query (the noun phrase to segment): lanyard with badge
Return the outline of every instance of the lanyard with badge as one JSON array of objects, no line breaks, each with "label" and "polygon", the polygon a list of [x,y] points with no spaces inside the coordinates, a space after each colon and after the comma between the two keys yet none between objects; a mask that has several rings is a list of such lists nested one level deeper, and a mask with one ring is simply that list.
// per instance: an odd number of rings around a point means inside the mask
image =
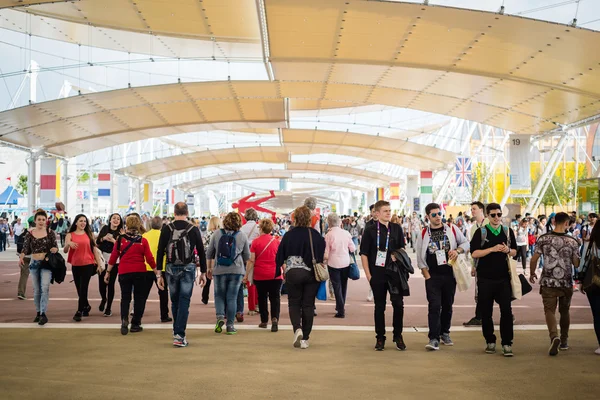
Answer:
[{"label": "lanyard with badge", "polygon": [[377,222],[377,255],[375,263],[376,266],[380,267],[384,267],[387,257],[387,251],[389,247],[389,241],[390,237],[391,227],[388,227],[387,237],[386,242],[385,250],[383,251],[380,250],[380,224],[381,223]]},{"label": "lanyard with badge", "polygon": [[436,261],[438,266],[447,265],[447,259],[445,250],[447,242],[447,237],[445,233],[445,228],[444,231],[444,240],[437,243],[433,242],[432,237],[431,230],[428,226],[428,232],[430,240],[429,249],[430,247],[430,253],[435,253]]}]

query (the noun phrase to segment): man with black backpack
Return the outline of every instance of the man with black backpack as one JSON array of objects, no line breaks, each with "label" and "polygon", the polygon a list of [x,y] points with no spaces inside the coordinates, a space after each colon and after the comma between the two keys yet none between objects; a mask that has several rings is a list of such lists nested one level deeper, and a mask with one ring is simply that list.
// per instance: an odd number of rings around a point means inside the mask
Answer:
[{"label": "man with black backpack", "polygon": [[[174,222],[163,225],[159,240],[156,263],[161,266],[166,256],[166,267],[165,272],[169,289],[172,306],[173,326],[173,346],[184,347],[188,345],[185,334],[196,273],[195,252],[197,252],[200,268],[200,285],[204,286],[206,282],[206,259],[200,230],[188,221],[188,205],[184,202],[177,202],[174,207]],[[158,270],[157,277],[162,273]]]}]

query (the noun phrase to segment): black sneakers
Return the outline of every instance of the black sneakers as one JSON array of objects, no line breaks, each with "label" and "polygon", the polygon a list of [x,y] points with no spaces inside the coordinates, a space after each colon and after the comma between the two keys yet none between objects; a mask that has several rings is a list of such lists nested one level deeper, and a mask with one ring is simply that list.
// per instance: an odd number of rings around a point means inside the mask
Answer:
[{"label": "black sneakers", "polygon": [[143,331],[143,327],[138,324],[136,324],[132,323],[130,329],[128,330],[132,333],[140,332]]},{"label": "black sneakers", "polygon": [[406,346],[403,340],[403,338],[404,337],[400,336],[396,338],[395,337],[394,341],[397,350],[402,351],[406,350]]},{"label": "black sneakers", "polygon": [[82,313],[78,311],[77,311],[73,317],[73,320],[77,322],[80,322],[82,319]]},{"label": "black sneakers", "polygon": [[39,320],[38,325],[42,326],[46,324],[48,321],[48,319],[45,313],[42,313]]},{"label": "black sneakers", "polygon": [[127,320],[122,320],[122,324],[120,330],[120,331],[122,335],[127,335],[129,331],[129,321]]},{"label": "black sneakers", "polygon": [[473,326],[481,326],[482,324],[482,320],[475,317],[472,318],[472,319],[467,322],[463,323],[463,326],[468,326],[466,327]]},{"label": "black sneakers", "polygon": [[91,311],[91,306],[88,305],[83,311],[82,316],[87,317],[89,316],[89,312]]},{"label": "black sneakers", "polygon": [[385,340],[379,339],[378,338],[375,346],[375,350],[378,351],[383,351],[385,347]]},{"label": "black sneakers", "polygon": [[35,323],[39,323],[41,315],[42,314],[38,312],[33,322]]}]

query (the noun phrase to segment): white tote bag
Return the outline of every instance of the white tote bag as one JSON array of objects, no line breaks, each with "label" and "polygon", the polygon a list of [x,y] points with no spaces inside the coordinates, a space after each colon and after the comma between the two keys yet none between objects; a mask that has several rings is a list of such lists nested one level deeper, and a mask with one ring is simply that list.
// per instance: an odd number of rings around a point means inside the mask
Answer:
[{"label": "white tote bag", "polygon": [[465,254],[459,254],[456,260],[450,263],[452,267],[455,279],[457,283],[457,287],[460,292],[464,292],[469,290],[473,279],[471,275],[471,264],[467,258]]}]

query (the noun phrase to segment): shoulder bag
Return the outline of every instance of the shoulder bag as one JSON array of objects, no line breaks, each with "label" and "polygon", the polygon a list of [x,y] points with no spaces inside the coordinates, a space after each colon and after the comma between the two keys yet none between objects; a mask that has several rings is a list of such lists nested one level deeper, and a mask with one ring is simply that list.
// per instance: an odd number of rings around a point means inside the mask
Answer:
[{"label": "shoulder bag", "polygon": [[311,230],[309,228],[308,232],[312,257],[312,262],[314,270],[315,278],[318,282],[323,282],[329,279],[329,273],[326,265],[322,263],[317,263],[315,258],[313,242]]},{"label": "shoulder bag", "polygon": [[265,252],[270,245],[275,239],[274,235],[265,247],[258,256],[255,257],[254,266],[248,275],[248,282],[253,285],[254,283],[254,270],[256,263],[256,262],[261,255]]}]

